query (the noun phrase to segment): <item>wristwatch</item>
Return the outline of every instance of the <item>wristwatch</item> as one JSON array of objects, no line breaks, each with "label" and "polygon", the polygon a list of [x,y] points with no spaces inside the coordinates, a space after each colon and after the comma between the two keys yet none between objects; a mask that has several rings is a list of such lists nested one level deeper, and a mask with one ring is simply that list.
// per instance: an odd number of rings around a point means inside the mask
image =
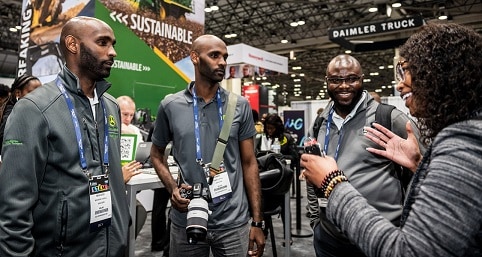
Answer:
[{"label": "wristwatch", "polygon": [[263,231],[265,228],[265,222],[264,220],[259,222],[257,222],[253,220],[251,223],[252,228],[253,227],[257,227],[262,229]]}]

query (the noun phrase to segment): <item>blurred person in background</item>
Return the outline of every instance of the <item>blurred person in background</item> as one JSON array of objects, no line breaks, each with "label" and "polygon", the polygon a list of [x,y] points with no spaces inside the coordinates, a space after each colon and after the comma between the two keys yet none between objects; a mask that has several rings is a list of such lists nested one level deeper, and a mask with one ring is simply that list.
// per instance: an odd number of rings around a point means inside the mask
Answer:
[{"label": "blurred person in background", "polygon": [[16,78],[12,84],[11,89],[10,87],[10,92],[2,103],[0,107],[0,122],[1,120],[0,127],[0,154],[2,149],[4,134],[5,126],[8,118],[13,108],[17,101],[23,97],[28,93],[34,90],[42,85],[38,78],[27,74],[25,74]]},{"label": "blurred person in background", "polygon": [[122,124],[121,133],[124,134],[132,134],[137,135],[137,142],[144,142],[143,136],[138,127],[132,124],[132,121],[135,116],[136,108],[136,107],[135,103],[131,97],[127,96],[121,96],[117,98],[117,101],[119,105],[121,113]]}]

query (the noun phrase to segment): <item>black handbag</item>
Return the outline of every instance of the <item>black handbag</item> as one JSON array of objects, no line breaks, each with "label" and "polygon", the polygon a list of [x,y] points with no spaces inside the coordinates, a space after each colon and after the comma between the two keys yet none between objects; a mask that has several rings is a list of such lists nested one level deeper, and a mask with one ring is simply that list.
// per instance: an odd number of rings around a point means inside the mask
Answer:
[{"label": "black handbag", "polygon": [[261,184],[262,193],[272,195],[283,195],[290,190],[292,179],[293,181],[294,174],[293,170],[287,164],[285,159],[283,155],[281,154],[270,152],[262,152],[258,154],[257,159]]}]

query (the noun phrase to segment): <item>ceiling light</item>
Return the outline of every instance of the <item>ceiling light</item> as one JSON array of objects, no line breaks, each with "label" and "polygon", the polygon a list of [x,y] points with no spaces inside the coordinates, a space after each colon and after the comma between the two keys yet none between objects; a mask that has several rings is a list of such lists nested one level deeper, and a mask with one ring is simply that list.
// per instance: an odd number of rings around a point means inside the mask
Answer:
[{"label": "ceiling light", "polygon": [[209,11],[206,11],[206,7],[205,10],[205,12],[217,11],[219,10],[219,7],[217,5],[217,1],[213,1],[211,6],[210,7],[208,3],[207,6],[208,9],[209,7]]},{"label": "ceiling light", "polygon": [[368,11],[372,13],[375,12],[379,11],[378,10],[378,8],[376,7],[371,7],[371,9],[370,7]]},{"label": "ceiling light", "polygon": [[391,17],[392,11],[392,7],[391,6],[387,4],[386,7],[386,13],[387,17]]},{"label": "ceiling light", "polygon": [[441,12],[439,17],[437,18],[440,20],[446,20],[448,17],[446,13],[445,12]]},{"label": "ceiling light", "polygon": [[350,50],[346,50],[345,53],[348,54],[352,53],[352,51]]},{"label": "ceiling light", "polygon": [[295,27],[305,25],[305,21],[303,20],[294,20],[296,21],[292,21],[290,24],[290,26]]},{"label": "ceiling light", "polygon": [[402,4],[398,2],[394,2],[396,3],[392,3],[392,7],[394,8],[398,8],[402,6]]},{"label": "ceiling light", "polygon": [[281,41],[281,43],[285,44],[289,42],[288,41],[285,36]]},{"label": "ceiling light", "polygon": [[237,37],[237,34],[233,32],[229,34],[225,34],[224,37],[227,38],[232,38]]},{"label": "ceiling light", "polygon": [[383,66],[379,66],[379,69],[385,69],[385,67]]},{"label": "ceiling light", "polygon": [[208,5],[207,5],[204,10],[204,11],[208,13],[212,11],[211,7]]},{"label": "ceiling light", "polygon": [[14,27],[18,30],[21,30],[22,27],[19,25],[18,25]]},{"label": "ceiling light", "polygon": [[17,29],[13,27],[8,29],[10,30],[9,31],[13,32],[17,32]]}]

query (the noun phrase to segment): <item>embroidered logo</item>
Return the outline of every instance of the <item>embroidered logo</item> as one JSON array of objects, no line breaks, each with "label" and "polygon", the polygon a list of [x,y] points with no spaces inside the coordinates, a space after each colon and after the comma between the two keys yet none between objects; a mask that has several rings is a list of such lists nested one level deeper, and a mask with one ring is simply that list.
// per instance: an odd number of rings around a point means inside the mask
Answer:
[{"label": "embroidered logo", "polygon": [[113,115],[109,115],[108,119],[109,127],[113,128],[117,127],[116,125],[116,121]]}]

